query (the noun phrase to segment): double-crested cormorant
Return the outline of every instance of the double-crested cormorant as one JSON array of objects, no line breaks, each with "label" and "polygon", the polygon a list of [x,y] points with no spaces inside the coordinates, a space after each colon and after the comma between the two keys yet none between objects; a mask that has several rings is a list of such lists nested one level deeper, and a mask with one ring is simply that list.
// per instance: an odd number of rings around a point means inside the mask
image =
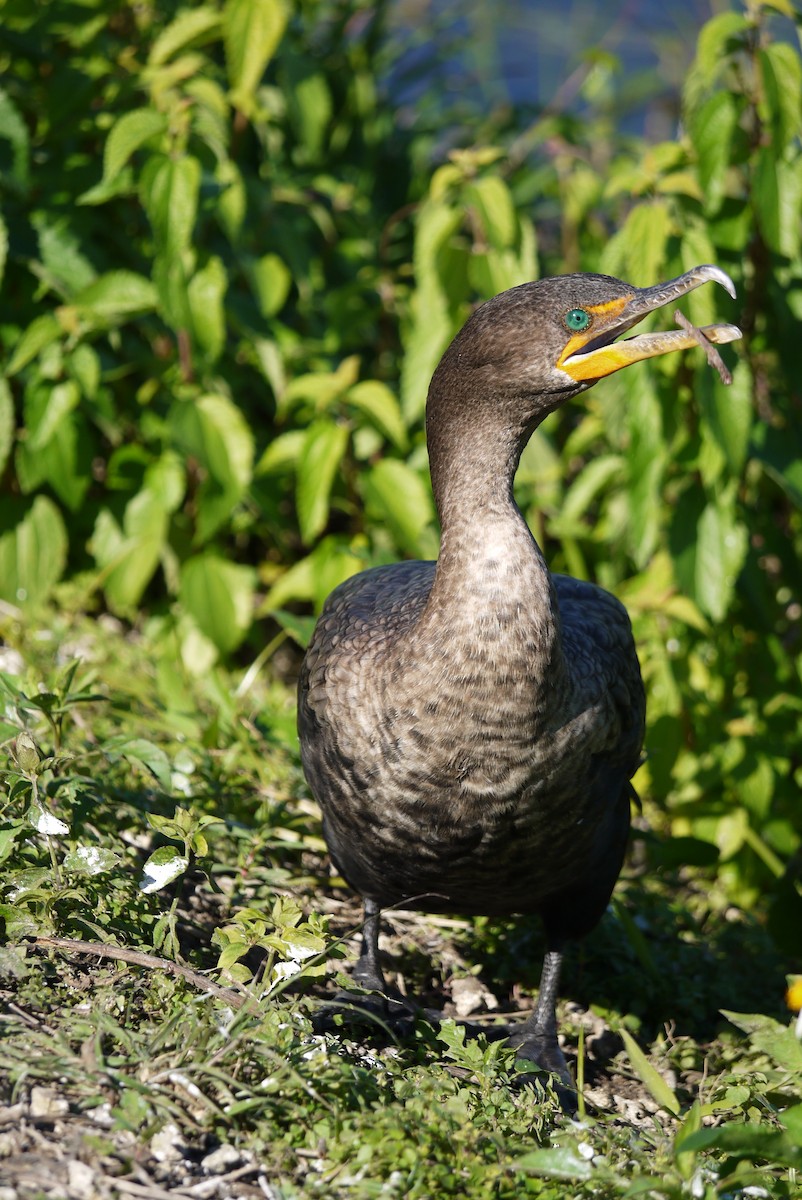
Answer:
[{"label": "double-crested cormorant", "polygon": [[[438,562],[409,561],[367,570],[340,585],[327,600],[304,661],[299,686],[299,732],[304,772],[323,813],[324,834],[337,869],[366,902],[363,948],[354,976],[363,987],[386,990],[378,955],[379,911],[389,905],[439,913],[502,915],[539,912],[545,925],[547,949],[536,1010],[512,1040],[521,1054],[571,1082],[557,1040],[555,1006],[563,944],[588,933],[601,918],[622,865],[630,822],[631,778],[639,764],[644,730],[644,692],[628,615],[619,601],[593,584],[552,573],[513,499],[513,479],[527,439],[548,414],[604,377],[636,361],[698,344],[699,332],[689,328],[614,340],[648,314],[711,279],[735,293],[730,279],[715,266],[700,266],[669,282],[642,289],[600,274],[573,274],[520,285],[479,306],[445,352],[430,385],[426,418],[431,477],[443,537]],[[714,325],[701,331],[707,342],[726,343],[741,336],[734,326]]]}]

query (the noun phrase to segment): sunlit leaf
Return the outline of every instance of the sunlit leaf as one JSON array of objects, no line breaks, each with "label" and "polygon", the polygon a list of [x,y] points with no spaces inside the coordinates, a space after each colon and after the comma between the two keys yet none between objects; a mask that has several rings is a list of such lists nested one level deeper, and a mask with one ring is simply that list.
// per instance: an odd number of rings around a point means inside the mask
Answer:
[{"label": "sunlit leaf", "polygon": [[213,7],[200,6],[183,10],[159,35],[152,44],[147,62],[152,66],[159,66],[188,46],[206,42],[218,34],[221,27],[220,14]]},{"label": "sunlit leaf", "polygon": [[235,103],[247,111],[250,107],[251,98],[283,35],[288,16],[287,8],[282,0],[227,0],[224,11],[224,33],[228,76]]},{"label": "sunlit leaf", "polygon": [[399,405],[393,392],[383,383],[373,380],[367,380],[354,385],[345,396],[346,407],[352,407],[367,418],[370,423],[394,443],[399,450],[405,450],[408,444],[407,433]]},{"label": "sunlit leaf", "polygon": [[212,553],[204,553],[188,560],[182,565],[179,591],[180,599],[203,633],[224,653],[230,652],[241,642],[252,622],[255,574],[252,568],[228,561]]},{"label": "sunlit leaf", "polygon": [[328,520],[330,497],[334,479],[348,443],[349,432],[346,426],[329,421],[320,421],[312,424],[307,431],[298,463],[296,485],[296,505],[300,530],[304,543],[309,544],[324,530]]},{"label": "sunlit leaf", "polygon": [[671,1113],[678,1114],[680,1110],[680,1105],[676,1095],[660,1073],[654,1068],[633,1037],[623,1026],[619,1031],[624,1043],[630,1061],[641,1081],[657,1103]]},{"label": "sunlit leaf", "polygon": [[108,136],[104,151],[103,176],[104,182],[114,179],[136,150],[152,138],[165,130],[167,123],[165,115],[152,108],[139,108],[123,114],[114,124]]},{"label": "sunlit leaf", "polygon": [[396,459],[385,458],[367,471],[363,478],[362,485],[366,503],[372,516],[388,526],[400,546],[410,555],[427,557],[426,549],[421,542],[421,535],[434,520],[435,514],[430,487],[417,472],[413,471],[407,464]]},{"label": "sunlit leaf", "polygon": [[169,258],[179,255],[189,243],[196,218],[201,171],[199,160],[191,156],[184,155],[177,158],[170,157],[154,158],[148,164],[142,176],[141,188],[143,201],[160,249]]}]

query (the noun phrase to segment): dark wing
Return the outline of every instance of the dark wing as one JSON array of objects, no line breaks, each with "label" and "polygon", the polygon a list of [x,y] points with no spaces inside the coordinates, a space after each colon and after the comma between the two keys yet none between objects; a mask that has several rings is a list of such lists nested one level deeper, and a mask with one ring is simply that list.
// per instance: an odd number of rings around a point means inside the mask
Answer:
[{"label": "dark wing", "polygon": [[630,620],[625,608],[613,595],[592,584],[557,574],[553,578],[558,598],[565,658],[570,667],[575,693],[590,706],[606,697],[608,718],[605,756],[610,764],[619,769],[628,781],[640,765],[645,723],[645,695]]},{"label": "dark wing", "polygon": [[589,583],[558,575],[554,577],[561,617],[565,658],[570,664],[575,690],[587,705],[601,705],[606,717],[604,745],[593,756],[585,784],[606,810],[603,822],[599,825],[591,858],[585,862],[582,878],[566,891],[553,895],[541,911],[549,937],[559,942],[567,938],[581,938],[595,926],[605,910],[623,862],[629,833],[631,800],[638,799],[629,780],[640,765],[645,723],[645,695],[629,617],[623,605],[609,593]]}]

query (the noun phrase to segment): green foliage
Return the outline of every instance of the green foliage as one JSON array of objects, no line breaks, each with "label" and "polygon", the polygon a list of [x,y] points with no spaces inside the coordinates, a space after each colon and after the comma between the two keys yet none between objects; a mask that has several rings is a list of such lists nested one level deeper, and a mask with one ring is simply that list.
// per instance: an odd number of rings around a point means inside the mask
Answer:
[{"label": "green foliage", "polygon": [[[39,931],[94,936],[177,953],[178,908],[162,896],[206,874],[228,897],[224,918],[213,923],[220,964],[236,984],[265,983],[275,1003],[291,986],[320,987],[326,923],[274,892],[307,885],[322,843],[291,760],[292,701],[259,689],[261,667],[286,636],[303,645],[326,594],[355,570],[402,556],[435,557],[439,543],[422,430],[426,388],[441,351],[477,301],[536,275],[598,269],[645,285],[708,261],[724,267],[739,287],[734,304],[707,287],[686,298],[692,321],[734,320],[745,339],[726,352],[735,378],[726,389],[696,351],[618,373],[537,430],[520,464],[516,497],[552,566],[614,589],[632,613],[649,694],[648,758],[637,779],[649,827],[637,866],[663,888],[689,887],[698,906],[682,937],[699,937],[734,909],[766,924],[780,953],[798,956],[802,699],[802,448],[798,346],[802,304],[802,64],[789,2],[733,4],[705,24],[683,87],[681,132],[660,144],[615,128],[625,82],[606,49],[583,62],[582,118],[553,106],[531,120],[507,106],[483,113],[424,93],[411,121],[399,119],[385,85],[398,63],[386,3],[264,0],[63,5],[7,0],[0,32],[0,331],[4,352],[0,389],[0,600],[14,645],[50,601],[146,629],[147,662],[122,637],[113,643],[126,675],[109,707],[109,674],[54,666],[54,640],[42,644],[29,678],[3,674],[2,737],[10,749],[0,827],[5,934],[15,940]],[[631,1071],[669,1117],[634,1145],[605,1126],[547,1134],[542,1108],[509,1090],[505,1053],[444,1026],[439,1051],[453,1072],[385,1062],[381,1089],[366,1068],[332,1054],[306,1061],[317,1044],[296,1009],[283,1031],[276,1007],[232,1042],[247,1064],[236,1087],[198,1065],[227,1053],[220,1029],[175,1017],[220,1133],[231,1134],[219,1111],[252,1132],[268,1097],[276,1172],[304,1189],[314,1156],[329,1194],[484,1195],[604,1195],[729,1196],[754,1179],[753,1161],[770,1164],[772,1195],[792,1196],[798,1174],[800,1080],[792,1032],[760,1015],[737,1018],[746,1047],[721,1053],[705,1095],[666,1082],[660,1048],[648,1055],[623,1031]],[[56,1068],[80,1090],[87,1065],[65,1047],[109,1036],[120,1049],[116,1088],[120,1126],[138,1129],[177,1113],[176,1097],[137,1078],[134,1035],[100,1022],[65,1039]],[[622,969],[661,997],[673,963],[621,906]],[[215,664],[228,655],[252,663],[235,690]],[[260,1081],[274,1046],[286,1055],[264,1092]]]}]

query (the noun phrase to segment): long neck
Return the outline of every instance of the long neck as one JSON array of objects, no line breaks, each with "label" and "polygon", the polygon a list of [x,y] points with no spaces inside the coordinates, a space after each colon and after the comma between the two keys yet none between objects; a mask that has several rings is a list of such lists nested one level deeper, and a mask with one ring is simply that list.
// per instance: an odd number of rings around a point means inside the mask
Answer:
[{"label": "long neck", "polygon": [[453,406],[431,407],[427,427],[433,488],[442,530],[442,542],[433,587],[418,629],[431,637],[471,646],[475,656],[497,666],[501,675],[517,678],[530,685],[546,677],[559,693],[564,675],[558,606],[548,567],[513,498],[512,487],[520,456],[534,426],[515,428],[498,420],[456,420]]}]

